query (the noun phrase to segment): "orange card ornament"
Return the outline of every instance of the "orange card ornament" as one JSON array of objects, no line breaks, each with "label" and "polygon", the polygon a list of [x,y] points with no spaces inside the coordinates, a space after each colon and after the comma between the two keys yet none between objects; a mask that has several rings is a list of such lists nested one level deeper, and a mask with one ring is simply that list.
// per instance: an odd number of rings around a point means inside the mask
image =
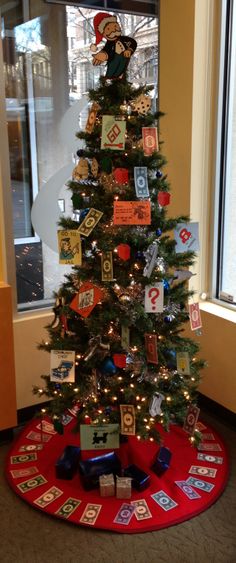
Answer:
[{"label": "orange card ornament", "polygon": [[91,312],[98,302],[102,299],[103,295],[102,291],[99,287],[95,286],[90,282],[84,282],[80,288],[78,293],[75,296],[70,305],[70,308],[81,315],[81,316],[85,318],[89,316]]},{"label": "orange card ornament", "polygon": [[151,208],[150,201],[114,201],[114,225],[151,225]]}]

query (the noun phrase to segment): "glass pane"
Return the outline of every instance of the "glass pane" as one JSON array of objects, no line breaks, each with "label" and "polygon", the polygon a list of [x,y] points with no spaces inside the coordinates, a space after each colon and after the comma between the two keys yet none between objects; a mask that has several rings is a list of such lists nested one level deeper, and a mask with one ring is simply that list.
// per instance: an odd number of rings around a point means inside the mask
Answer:
[{"label": "glass pane", "polygon": [[236,14],[235,3],[233,2],[232,21],[231,55],[230,66],[229,83],[228,106],[227,133],[227,152],[225,156],[226,160],[225,196],[223,244],[222,249],[222,271],[221,292],[231,297],[232,301],[236,303],[236,255],[235,251],[236,229]]},{"label": "glass pane", "polygon": [[[94,41],[93,19],[97,11],[68,5],[46,3],[42,0],[20,0],[13,4],[6,4],[2,13],[6,95],[9,141],[17,281],[18,303],[20,309],[43,306],[50,300],[71,267],[58,264],[57,233],[59,216],[73,217],[71,197],[66,185],[76,161],[76,151],[83,145],[76,139],[75,132],[85,127],[88,111],[88,89],[96,87],[101,75],[105,75],[105,65],[93,67],[90,46]],[[123,35],[134,36],[139,45],[128,66],[130,80],[138,85],[146,83],[153,85],[152,97],[157,98],[157,50],[158,28],[156,18],[118,13]],[[33,214],[40,199],[40,213],[31,225],[31,209],[33,204]]]}]

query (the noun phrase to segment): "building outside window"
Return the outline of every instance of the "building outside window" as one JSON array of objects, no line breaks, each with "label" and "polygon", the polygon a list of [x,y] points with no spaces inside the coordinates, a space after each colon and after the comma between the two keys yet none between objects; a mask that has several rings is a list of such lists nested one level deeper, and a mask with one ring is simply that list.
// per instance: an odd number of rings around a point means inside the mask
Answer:
[{"label": "building outside window", "polygon": [[[85,124],[87,113],[87,95],[89,88],[95,88],[101,74],[105,74],[105,67],[92,67],[90,45],[95,40],[92,23],[96,10],[40,0],[19,0],[13,3],[0,2],[4,63],[4,67],[11,175],[18,306],[20,310],[44,306],[51,301],[54,292],[60,285],[65,273],[69,271],[71,267],[59,265],[57,249],[55,245],[58,218],[60,214],[72,215],[70,196],[65,186],[75,164],[74,154],[80,146],[74,134]],[[122,33],[134,35],[138,43],[138,48],[129,65],[129,79],[137,85],[147,83],[153,86],[152,96],[157,99],[157,80],[158,18],[144,15],[130,15],[122,12],[120,16]],[[40,234],[35,230],[31,220],[31,208],[38,194],[45,198],[44,224],[40,226]],[[54,195],[54,208],[50,205],[46,193]],[[59,185],[56,189],[56,174],[59,174]],[[49,207],[54,211],[48,216]]]}]

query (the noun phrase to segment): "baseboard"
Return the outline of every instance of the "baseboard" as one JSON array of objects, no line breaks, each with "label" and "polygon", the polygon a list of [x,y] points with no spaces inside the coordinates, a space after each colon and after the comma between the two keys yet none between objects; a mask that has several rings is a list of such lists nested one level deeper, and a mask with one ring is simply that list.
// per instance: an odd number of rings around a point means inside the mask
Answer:
[{"label": "baseboard", "polygon": [[48,402],[49,401],[45,402],[20,409],[17,411],[17,415],[18,425],[21,425],[27,422],[33,418],[36,414],[40,412],[42,408],[47,408],[48,406]]},{"label": "baseboard", "polygon": [[222,422],[226,423],[234,429],[236,428],[236,414],[220,404],[206,396],[199,393],[198,402],[200,409],[204,409],[206,411],[210,414],[213,414],[218,420],[222,420]]}]

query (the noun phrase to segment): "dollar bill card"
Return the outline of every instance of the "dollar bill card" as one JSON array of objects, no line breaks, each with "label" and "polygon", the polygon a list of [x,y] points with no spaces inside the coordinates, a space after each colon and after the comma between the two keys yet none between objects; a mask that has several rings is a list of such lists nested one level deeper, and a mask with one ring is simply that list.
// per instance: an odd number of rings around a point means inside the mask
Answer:
[{"label": "dollar bill card", "polygon": [[125,146],[126,121],[118,119],[111,115],[102,115],[102,130],[101,145],[101,149],[124,150]]},{"label": "dollar bill card", "polygon": [[120,405],[121,423],[121,434],[126,435],[135,435],[135,409],[133,405]]},{"label": "dollar bill card", "polygon": [[152,515],[150,511],[147,503],[145,499],[138,499],[140,500],[131,501],[131,505],[134,506],[135,509],[135,513],[134,511],[137,520],[140,521],[152,518]]},{"label": "dollar bill card", "polygon": [[56,486],[52,486],[51,488],[46,491],[39,497],[33,501],[34,503],[35,504],[41,508],[44,508],[53,502],[64,493],[58,488]]},{"label": "dollar bill card", "polygon": [[209,493],[211,492],[215,485],[211,483],[209,483],[203,480],[198,479],[193,477],[189,477],[186,481],[186,483],[193,487]]},{"label": "dollar bill card", "polygon": [[219,443],[200,443],[197,447],[198,450],[201,451],[222,451],[222,448]]},{"label": "dollar bill card", "polygon": [[51,435],[43,434],[43,432],[38,432],[31,430],[26,436],[27,439],[37,442],[48,442],[50,441],[52,437]]},{"label": "dollar bill card", "polygon": [[56,514],[61,517],[66,519],[70,517],[70,516],[76,509],[81,503],[81,500],[71,497],[69,497],[63,504],[55,513]]},{"label": "dollar bill card", "polygon": [[199,408],[193,405],[189,405],[184,423],[183,428],[185,431],[191,435],[194,433],[200,410]]},{"label": "dollar bill card", "polygon": [[126,503],[123,503],[120,508],[114,520],[114,523],[125,525],[128,525],[135,511],[135,509],[134,505]]},{"label": "dollar bill card", "polygon": [[136,196],[141,199],[144,199],[149,197],[148,181],[147,171],[147,167],[134,167],[134,180],[135,186]]},{"label": "dollar bill card", "polygon": [[12,464],[25,463],[38,460],[37,459],[37,453],[27,453],[29,454],[25,454],[13,456],[10,457],[10,463]]},{"label": "dollar bill card", "polygon": [[93,504],[88,503],[80,519],[80,522],[86,524],[90,525],[94,525],[98,517],[102,507],[102,505],[98,504]]},{"label": "dollar bill card", "polygon": [[22,493],[26,493],[33,489],[38,487],[47,483],[47,480],[42,476],[44,475],[37,475],[37,476],[29,480],[23,482],[17,485],[17,486]]},{"label": "dollar bill card", "polygon": [[87,120],[85,128],[86,133],[87,133],[91,134],[94,128],[96,120],[97,113],[100,108],[99,104],[97,102],[93,102],[88,114]]},{"label": "dollar bill card", "polygon": [[219,464],[219,465],[223,464],[223,457],[213,455],[205,454],[200,452],[197,454],[197,458],[199,461],[203,461],[205,462]]},{"label": "dollar bill card", "polygon": [[157,492],[151,495],[151,496],[153,499],[163,510],[168,511],[178,506],[178,504],[162,490],[161,490]]},{"label": "dollar bill card", "polygon": [[26,452],[35,451],[39,451],[43,449],[43,444],[24,444],[19,448],[19,452]]},{"label": "dollar bill card", "polygon": [[217,471],[217,469],[213,468],[206,467],[200,466],[196,466],[192,465],[189,470],[190,475],[191,474],[203,476],[208,477],[215,478]]},{"label": "dollar bill card", "polygon": [[174,231],[174,235],[176,243],[175,249],[176,253],[183,253],[188,251],[192,251],[197,252],[199,249],[199,224],[196,222],[192,222],[188,223],[179,223]]},{"label": "dollar bill card", "polygon": [[199,303],[192,303],[190,304],[189,305],[189,311],[190,323],[191,329],[192,331],[200,329],[202,326],[201,317],[200,312]]},{"label": "dollar bill card", "polygon": [[19,469],[10,470],[10,472],[13,478],[22,478],[37,474],[39,471],[37,467],[35,466],[31,466],[31,467]]},{"label": "dollar bill card", "polygon": [[157,335],[155,334],[147,334],[146,332],[145,337],[145,346],[147,362],[149,363],[158,364],[157,342]]},{"label": "dollar bill card", "polygon": [[145,311],[149,313],[158,313],[163,311],[164,305],[164,289],[163,282],[158,282],[152,285],[146,285],[145,288]]},{"label": "dollar bill card", "polygon": [[215,439],[214,435],[211,433],[203,433],[202,436],[202,440],[210,440],[214,441]]},{"label": "dollar bill card", "polygon": [[102,277],[102,281],[112,281],[113,279],[113,256],[111,251],[106,251],[108,252],[102,252],[101,257],[101,263]]},{"label": "dollar bill card", "polygon": [[187,482],[183,480],[184,481],[175,481],[175,483],[187,497],[191,500],[193,500],[201,498],[201,497]]},{"label": "dollar bill card", "polygon": [[59,262],[61,264],[67,264],[82,265],[82,260],[81,239],[80,234],[77,229],[73,230],[61,230],[57,231],[58,242]]},{"label": "dollar bill card", "polygon": [[100,220],[103,214],[102,212],[93,208],[91,208],[87,214],[85,218],[79,226],[77,230],[77,232],[86,237],[88,237],[95,227]]},{"label": "dollar bill card", "polygon": [[54,425],[51,423],[45,420],[43,420],[35,427],[38,429],[43,431],[44,432],[54,435],[58,434],[57,433],[54,428]]},{"label": "dollar bill card", "polygon": [[157,128],[155,127],[143,127],[142,130],[143,150],[145,156],[149,156],[153,154],[154,151],[158,151],[159,150],[158,139]]},{"label": "dollar bill card", "polygon": [[202,422],[198,421],[196,425],[196,429],[200,431],[201,432],[207,429],[207,428]]}]

